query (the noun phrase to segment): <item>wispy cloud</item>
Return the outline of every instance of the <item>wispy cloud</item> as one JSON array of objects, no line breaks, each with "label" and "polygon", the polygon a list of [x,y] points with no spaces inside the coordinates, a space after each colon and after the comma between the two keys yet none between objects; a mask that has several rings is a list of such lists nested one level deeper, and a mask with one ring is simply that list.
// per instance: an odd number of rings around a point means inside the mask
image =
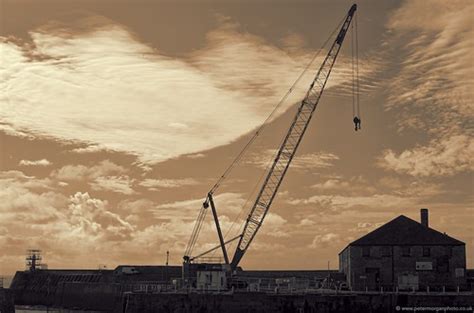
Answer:
[{"label": "wispy cloud", "polygon": [[3,224],[9,228],[13,226],[16,227],[18,223],[39,224],[47,223],[52,220],[56,220],[62,213],[56,207],[66,203],[66,199],[63,195],[56,193],[52,190],[52,182],[47,179],[41,179],[31,176],[27,176],[18,171],[10,171],[6,172],[0,172],[0,197],[2,200],[0,204],[0,227]]},{"label": "wispy cloud", "polygon": [[[429,3],[421,0],[417,0],[404,3],[395,13],[388,22],[387,27],[395,34],[391,45],[398,45],[401,50],[403,58],[399,72],[392,81],[388,107],[393,108],[402,113],[402,118],[397,121],[403,127],[416,127],[434,133],[449,133],[455,130],[462,130],[463,122],[471,121],[474,114],[474,108],[471,101],[473,97],[474,71],[471,54],[474,43],[474,29],[472,25],[472,17],[474,13],[474,3],[467,1],[448,1],[434,0]],[[406,40],[399,40],[403,36]]]},{"label": "wispy cloud", "polygon": [[[332,153],[324,152],[320,152],[318,153],[309,153],[295,156],[290,165],[292,169],[297,169],[302,170],[309,169],[326,168],[334,166],[334,162],[340,159],[338,156]],[[248,161],[247,159],[246,164],[253,165],[262,168],[267,168],[271,163],[276,155],[276,150],[272,149],[268,149],[261,153],[255,153],[249,156]]]},{"label": "wispy cloud", "polygon": [[135,192],[132,187],[133,181],[129,176],[125,175],[119,176],[104,176],[98,177],[92,182],[90,184],[93,190],[102,191],[109,191],[123,194],[128,195],[134,194]]},{"label": "wispy cloud", "polygon": [[97,164],[98,165],[89,166],[78,164],[80,165],[66,165],[52,172],[50,176],[60,180],[67,181],[71,181],[92,180],[102,176],[110,176],[123,174],[127,172],[125,168],[112,162],[108,160],[104,160]]},{"label": "wispy cloud", "polygon": [[[189,200],[181,200],[169,203],[161,204],[157,206],[152,210],[156,217],[162,219],[170,219],[174,218],[195,220],[202,204],[205,199],[191,199]],[[245,200],[240,193],[223,193],[215,196],[214,201],[218,209],[220,215],[236,214],[240,211],[245,203]]]},{"label": "wispy cloud", "polygon": [[73,149],[72,152],[79,153],[79,154],[92,153],[100,152],[101,151],[106,150],[105,148],[98,145],[89,145],[87,146]]},{"label": "wispy cloud", "polygon": [[320,193],[327,194],[337,193],[342,194],[355,194],[359,195],[366,194],[372,194],[376,192],[376,188],[375,188],[368,183],[367,180],[360,176],[356,177],[352,177],[347,179],[339,178],[330,178],[322,182],[312,185],[311,188],[316,190]]},{"label": "wispy cloud", "polygon": [[407,129],[414,129],[428,135],[429,141],[425,143],[398,153],[391,150],[384,151],[379,163],[384,168],[417,176],[437,176],[450,175],[473,168],[471,159],[474,142],[472,122],[474,117],[474,107],[472,103],[474,96],[474,69],[472,61],[472,48],[474,44],[474,27],[472,27],[472,17],[474,13],[474,3],[470,1],[427,1],[417,0],[403,3],[386,25],[392,34],[389,46],[394,46],[397,52],[402,56],[399,71],[389,85],[388,109],[398,112],[397,124],[400,131]]},{"label": "wispy cloud", "polygon": [[474,151],[474,139],[465,135],[455,135],[453,136],[445,137],[440,140],[432,140],[429,145],[416,147],[410,150],[404,151],[398,155],[391,150],[386,150],[378,161],[378,165],[382,168],[400,173],[423,177],[430,176],[449,176],[468,171],[474,171],[474,163],[473,159]]},{"label": "wispy cloud", "polygon": [[317,195],[302,199],[291,199],[287,201],[288,204],[295,205],[315,205],[319,208],[326,208],[325,212],[334,211],[357,207],[362,207],[366,209],[398,208],[414,205],[416,202],[414,198],[387,194],[376,194],[369,196],[354,196],[332,195]]},{"label": "wispy cloud", "polygon": [[317,248],[326,247],[330,245],[334,245],[337,241],[341,241],[342,239],[340,235],[335,233],[330,232],[323,235],[316,235],[313,240],[309,246],[311,248]]},{"label": "wispy cloud", "polygon": [[49,160],[45,159],[42,159],[38,160],[21,160],[19,163],[20,166],[48,166],[52,164]]},{"label": "wispy cloud", "polygon": [[[269,43],[257,36],[241,32],[236,24],[224,22],[221,27],[209,33],[205,47],[180,59],[168,57],[140,42],[129,31],[118,25],[102,23],[100,28],[74,30],[54,25],[30,32],[32,45],[4,39],[0,43],[3,57],[10,61],[0,64],[1,79],[0,118],[13,130],[26,131],[37,136],[52,136],[61,140],[70,140],[89,143],[91,147],[75,149],[78,153],[94,152],[101,148],[137,154],[143,162],[156,162],[186,154],[195,154],[201,151],[230,143],[259,125],[291,84],[310,57],[310,52],[306,51],[292,54]],[[312,70],[294,92],[294,97],[282,106],[279,115],[301,97],[313,74]],[[334,72],[328,88],[337,86],[347,79],[345,71]],[[341,56],[339,67],[347,66]]]},{"label": "wispy cloud", "polygon": [[155,190],[158,188],[176,188],[186,186],[190,186],[199,184],[199,183],[196,179],[190,178],[186,178],[182,179],[146,179],[140,182],[139,185],[140,185],[147,188],[151,190]]}]

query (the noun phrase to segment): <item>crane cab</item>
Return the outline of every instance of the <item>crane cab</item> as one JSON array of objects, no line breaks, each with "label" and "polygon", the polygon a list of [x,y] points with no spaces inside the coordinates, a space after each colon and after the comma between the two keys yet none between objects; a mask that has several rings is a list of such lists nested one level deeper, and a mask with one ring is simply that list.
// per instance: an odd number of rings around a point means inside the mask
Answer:
[{"label": "crane cab", "polygon": [[206,291],[223,291],[228,289],[228,267],[224,264],[199,264],[196,273],[196,289]]},{"label": "crane cab", "polygon": [[219,263],[197,263],[183,262],[183,280],[185,285],[198,291],[224,291],[229,289],[229,284],[231,280],[230,269],[230,265]]}]

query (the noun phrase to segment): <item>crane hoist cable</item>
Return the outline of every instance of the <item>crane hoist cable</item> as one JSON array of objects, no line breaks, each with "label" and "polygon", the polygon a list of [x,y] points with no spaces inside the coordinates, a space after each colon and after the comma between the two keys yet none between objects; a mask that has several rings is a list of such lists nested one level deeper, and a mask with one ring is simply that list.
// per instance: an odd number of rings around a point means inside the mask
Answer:
[{"label": "crane hoist cable", "polygon": [[356,131],[361,129],[361,116],[360,112],[359,91],[359,67],[358,44],[358,35],[357,16],[357,12],[354,17],[355,21],[351,26],[351,54],[352,76],[352,103],[353,119],[355,130]]},{"label": "crane hoist cable", "polygon": [[357,107],[357,111],[359,118],[361,118],[359,97],[360,95],[359,85],[360,87],[359,78],[359,57],[358,38],[358,15],[356,12],[355,17],[355,23],[356,51],[356,89]]}]

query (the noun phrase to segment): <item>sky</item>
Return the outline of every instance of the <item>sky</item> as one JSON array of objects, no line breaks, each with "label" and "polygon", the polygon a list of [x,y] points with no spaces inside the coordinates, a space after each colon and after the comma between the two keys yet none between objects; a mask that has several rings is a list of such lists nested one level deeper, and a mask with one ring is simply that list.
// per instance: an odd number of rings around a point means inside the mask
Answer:
[{"label": "sky", "polygon": [[[274,109],[315,54],[321,51],[287,99],[279,106],[248,151],[213,196],[226,239],[239,234],[265,172],[328,48],[320,49],[353,4],[347,0],[205,1],[88,0],[68,1],[0,0],[0,275],[10,275],[23,268],[26,249],[41,249],[48,268],[113,268],[120,264],[164,264],[169,250],[171,264],[180,264],[198,212],[207,193]],[[360,73],[360,111],[362,131],[353,130],[351,49],[352,31],[348,33],[321,101],[270,211],[240,265],[247,269],[315,269],[338,268],[338,253],[350,242],[402,214],[419,221],[419,208],[430,209],[430,226],[466,243],[468,267],[474,268],[474,180],[473,98],[474,2],[467,0],[442,1],[438,0],[384,1],[367,0],[358,2],[357,21]],[[194,254],[216,246],[218,240],[211,214],[207,216]]]}]

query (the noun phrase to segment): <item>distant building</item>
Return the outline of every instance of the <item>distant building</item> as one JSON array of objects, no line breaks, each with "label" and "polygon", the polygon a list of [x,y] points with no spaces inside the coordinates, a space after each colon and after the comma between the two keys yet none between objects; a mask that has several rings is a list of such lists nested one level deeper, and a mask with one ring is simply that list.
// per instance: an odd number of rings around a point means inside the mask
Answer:
[{"label": "distant building", "polygon": [[442,290],[444,285],[445,291],[466,287],[466,260],[465,243],[433,229],[428,226],[428,209],[421,209],[421,224],[403,215],[396,218],[348,245],[339,255],[340,271],[344,273],[349,287],[353,290],[378,290],[382,287],[386,290],[394,290],[397,286],[399,290],[424,290],[428,287],[432,290]]}]

